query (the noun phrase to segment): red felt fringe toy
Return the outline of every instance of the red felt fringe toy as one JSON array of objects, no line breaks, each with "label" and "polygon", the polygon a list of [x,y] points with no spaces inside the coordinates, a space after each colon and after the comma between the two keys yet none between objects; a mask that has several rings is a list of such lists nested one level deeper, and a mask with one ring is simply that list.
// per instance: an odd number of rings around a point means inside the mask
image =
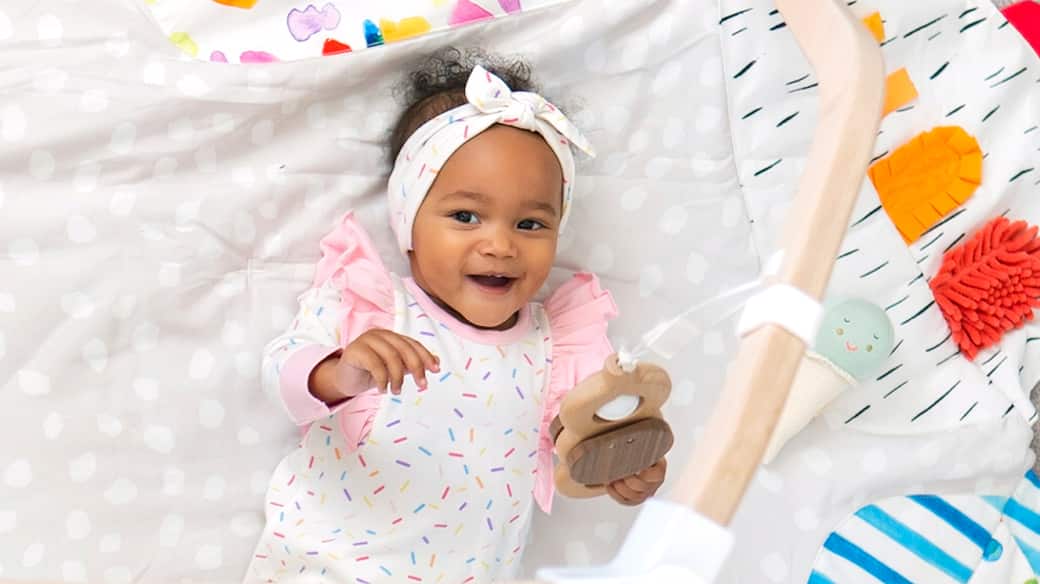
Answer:
[{"label": "red felt fringe toy", "polygon": [[952,332],[952,337],[967,358],[973,360],[979,352],[997,343],[1003,335],[1033,318],[1033,309],[1040,306],[1040,241],[1037,237],[1038,228],[1023,221],[1012,222],[1001,216],[990,222],[969,240],[946,254],[939,272],[930,283],[935,298]]}]

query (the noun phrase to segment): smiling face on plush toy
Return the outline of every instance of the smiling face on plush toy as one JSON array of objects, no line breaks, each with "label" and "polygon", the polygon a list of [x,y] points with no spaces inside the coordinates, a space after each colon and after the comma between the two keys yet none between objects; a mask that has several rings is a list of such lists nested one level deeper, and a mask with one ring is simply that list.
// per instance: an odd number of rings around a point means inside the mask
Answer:
[{"label": "smiling face on plush toy", "polygon": [[829,305],[826,310],[813,349],[855,378],[861,379],[877,369],[888,356],[893,347],[894,333],[890,320],[885,312],[879,307],[869,302],[858,299],[847,299]]}]

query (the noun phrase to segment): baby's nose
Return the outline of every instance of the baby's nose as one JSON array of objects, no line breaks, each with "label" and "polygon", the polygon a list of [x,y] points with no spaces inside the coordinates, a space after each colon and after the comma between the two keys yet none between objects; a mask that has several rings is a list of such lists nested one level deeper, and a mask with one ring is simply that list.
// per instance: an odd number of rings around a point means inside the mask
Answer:
[{"label": "baby's nose", "polygon": [[512,257],[516,255],[516,246],[511,233],[507,229],[495,228],[490,230],[485,239],[482,250],[483,254],[499,257]]}]

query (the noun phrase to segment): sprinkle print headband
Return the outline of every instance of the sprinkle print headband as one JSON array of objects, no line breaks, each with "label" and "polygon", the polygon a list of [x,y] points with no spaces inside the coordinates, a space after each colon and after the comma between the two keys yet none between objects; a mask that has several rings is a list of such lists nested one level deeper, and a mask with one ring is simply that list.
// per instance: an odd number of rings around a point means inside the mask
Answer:
[{"label": "sprinkle print headband", "polygon": [[539,133],[554,152],[561,166],[564,184],[560,226],[562,232],[569,215],[573,193],[575,166],[570,144],[594,157],[592,147],[577,128],[554,106],[538,94],[529,92],[514,92],[498,77],[477,65],[469,76],[465,90],[468,103],[441,114],[422,125],[408,138],[397,157],[388,182],[388,199],[392,224],[401,252],[406,253],[412,249],[412,229],[415,217],[439,170],[452,154],[470,139],[496,124],[502,124]]}]

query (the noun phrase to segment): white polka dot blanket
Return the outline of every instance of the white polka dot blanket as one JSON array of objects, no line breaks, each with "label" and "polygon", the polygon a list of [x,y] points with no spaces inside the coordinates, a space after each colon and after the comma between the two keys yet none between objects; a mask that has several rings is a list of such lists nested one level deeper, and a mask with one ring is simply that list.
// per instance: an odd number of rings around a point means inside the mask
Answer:
[{"label": "white polka dot blanket", "polygon": [[[617,2],[572,1],[364,51],[302,61],[233,66],[247,47],[225,49],[229,63],[184,59],[186,40],[156,26],[152,9],[135,0],[47,1],[0,7],[0,388],[5,440],[0,445],[0,578],[124,583],[241,580],[263,525],[263,496],[273,469],[298,438],[297,430],[259,388],[262,345],[286,328],[318,258],[317,241],[352,207],[392,269],[404,271],[385,217],[386,137],[399,108],[389,91],[419,54],[447,45],[476,45],[528,57],[545,92],[587,134],[600,156],[579,164],[574,209],[551,283],[579,269],[595,271],[615,296],[621,315],[610,327],[615,346],[632,346],[642,332],[681,309],[756,277],[799,176],[818,113],[813,74],[768,0]],[[953,331],[932,284],[944,266],[944,251],[958,249],[997,216],[1039,224],[1040,61],[987,2],[861,0],[848,7],[863,18],[879,12],[887,72],[907,71],[890,93],[899,102],[883,121],[876,148],[879,164],[932,128],[958,126],[979,145],[981,175],[965,200],[904,210],[906,180],[866,178],[829,295],[862,297],[880,306],[893,322],[895,345],[877,372],[842,395],[761,469],[735,523],[737,547],[722,582],[868,582],[894,574],[913,582],[966,581],[988,573],[1024,575],[1039,541],[1026,528],[1034,502],[1022,476],[1031,461],[1028,390],[1040,377],[1040,329],[1027,322],[966,358],[970,334]],[[602,562],[614,554],[635,512],[608,501],[559,500],[550,516],[536,515],[524,566]],[[732,323],[706,325],[667,366],[675,385],[665,412],[676,434],[672,468],[687,457],[715,400],[735,344]],[[974,151],[958,141],[954,159],[924,164],[924,169],[970,169]],[[317,4],[306,25],[325,26]]]}]

